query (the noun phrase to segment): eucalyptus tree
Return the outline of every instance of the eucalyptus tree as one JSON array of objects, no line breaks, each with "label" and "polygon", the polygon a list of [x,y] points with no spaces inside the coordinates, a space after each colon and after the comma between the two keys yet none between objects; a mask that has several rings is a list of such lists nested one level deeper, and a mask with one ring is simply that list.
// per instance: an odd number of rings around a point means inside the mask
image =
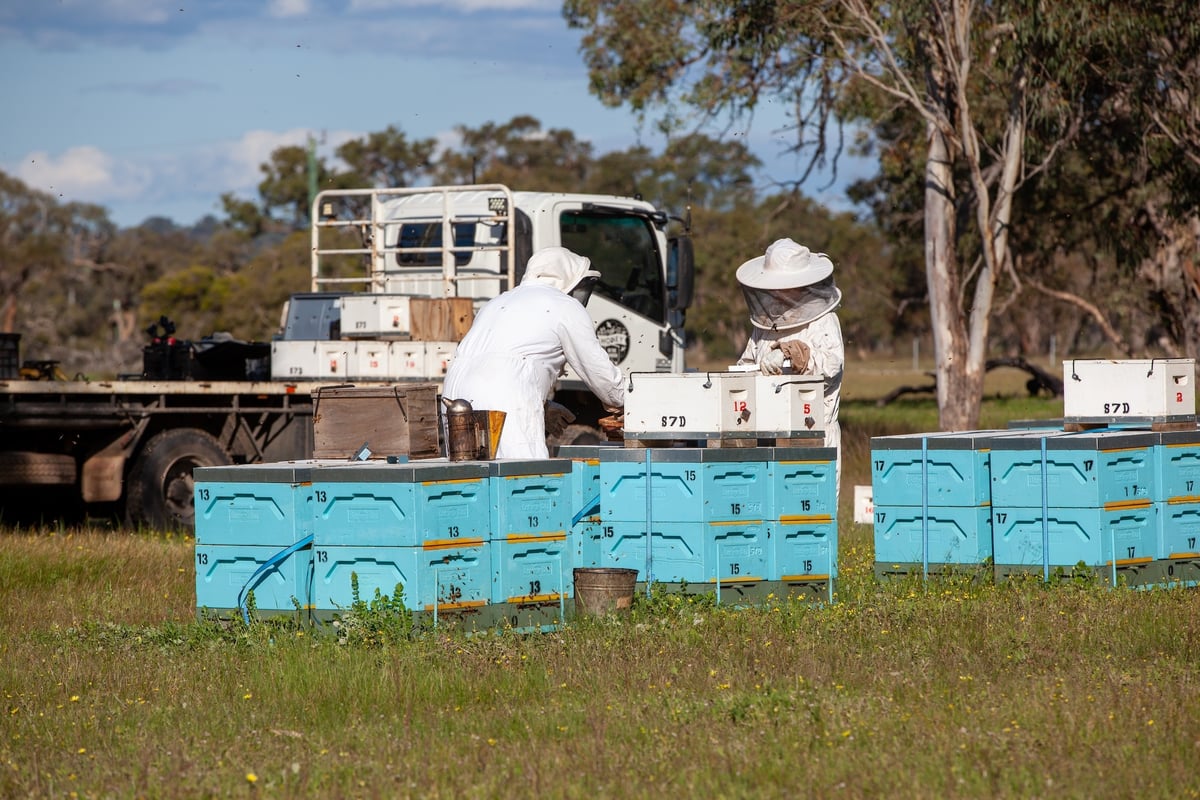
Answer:
[{"label": "eucalyptus tree", "polygon": [[563,11],[570,25],[586,30],[582,45],[594,92],[609,105],[627,104],[643,114],[658,108],[675,117],[682,106],[698,109],[703,118],[751,116],[763,102],[782,102],[791,107],[795,149],[810,154],[809,167],[836,161],[846,143],[840,121],[850,119],[870,124],[901,109],[920,122],[920,138],[911,143],[912,169],[921,172],[923,256],[937,369],[937,396],[943,429],[976,427],[985,374],[990,318],[1001,278],[1019,279],[1009,236],[1016,221],[1014,198],[1022,183],[1041,171],[1075,135],[1086,113],[1081,94],[1084,78],[1116,57],[1110,41],[1121,36],[1124,16],[1112,23],[1107,4],[1029,0],[901,0],[887,4],[856,0],[832,0],[822,3],[763,0],[696,0],[688,4],[635,0],[566,0]]},{"label": "eucalyptus tree", "polygon": [[370,133],[362,137],[345,142],[337,148],[336,154],[350,169],[342,181],[357,187],[386,188],[401,188],[420,184],[430,176],[436,162],[437,140],[432,138],[410,140],[400,129],[390,125],[383,131]]},{"label": "eucalyptus tree", "polygon": [[543,129],[539,120],[529,115],[519,115],[502,124],[489,122],[477,128],[460,125],[455,128],[457,141],[443,151],[434,170],[434,180],[446,184],[473,183],[504,183],[516,189],[533,188],[550,191],[575,191],[586,178],[593,159],[593,146],[588,142],[577,138],[572,131],[565,129]]}]

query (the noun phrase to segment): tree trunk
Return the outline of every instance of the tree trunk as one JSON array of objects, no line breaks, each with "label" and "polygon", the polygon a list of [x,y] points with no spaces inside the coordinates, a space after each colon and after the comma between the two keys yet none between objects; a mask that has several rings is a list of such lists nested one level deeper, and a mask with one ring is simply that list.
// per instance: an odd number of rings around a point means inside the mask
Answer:
[{"label": "tree trunk", "polygon": [[[944,134],[933,125],[929,125],[929,149],[925,172],[925,257],[931,316],[931,326],[936,364],[936,380],[940,427],[944,430],[966,430],[976,427],[979,413],[977,400],[982,391],[982,373],[973,379],[968,369],[968,336],[959,301],[960,292],[956,243],[955,206],[951,147]],[[978,392],[972,396],[972,381],[978,385]]]}]

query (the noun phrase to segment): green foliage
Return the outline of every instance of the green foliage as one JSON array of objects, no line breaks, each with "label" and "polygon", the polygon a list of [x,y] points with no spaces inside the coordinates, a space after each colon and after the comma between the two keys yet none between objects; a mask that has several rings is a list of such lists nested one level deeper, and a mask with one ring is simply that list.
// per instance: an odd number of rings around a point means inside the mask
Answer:
[{"label": "green foliage", "polygon": [[429,175],[435,163],[434,154],[437,148],[437,140],[432,138],[410,141],[402,131],[390,125],[384,131],[371,133],[362,138],[349,141],[340,146],[337,151],[338,157],[349,165],[349,174],[340,177],[340,182],[348,188],[355,187],[397,188],[418,184]]},{"label": "green foliage", "polygon": [[655,582],[649,588],[649,593],[639,592],[635,594],[630,619],[635,622],[654,622],[660,624],[675,624],[683,620],[692,620],[695,614],[705,614],[728,608],[718,606],[716,594],[712,591],[697,593],[685,582],[674,588]]},{"label": "green foliage", "polygon": [[461,125],[455,128],[460,141],[458,150],[444,153],[433,172],[438,183],[504,183],[518,189],[532,189],[548,191],[574,191],[586,177],[592,158],[592,144],[577,139],[572,131],[562,129],[542,130],[540,120],[524,114],[502,124],[487,123],[476,129]]},{"label": "green foliage", "polygon": [[357,573],[351,572],[352,601],[349,608],[342,611],[334,621],[338,644],[352,646],[387,646],[410,640],[416,631],[412,612],[405,606],[403,585],[397,584],[391,596],[383,595],[377,587],[369,600],[361,599]]},{"label": "green foliage", "polygon": [[177,337],[184,339],[196,339],[215,330],[225,330],[240,334],[234,318],[243,307],[239,299],[250,288],[246,276],[237,274],[220,274],[208,266],[194,265],[170,274],[148,284],[143,288],[139,313],[142,318],[153,320],[165,314],[177,324]]}]

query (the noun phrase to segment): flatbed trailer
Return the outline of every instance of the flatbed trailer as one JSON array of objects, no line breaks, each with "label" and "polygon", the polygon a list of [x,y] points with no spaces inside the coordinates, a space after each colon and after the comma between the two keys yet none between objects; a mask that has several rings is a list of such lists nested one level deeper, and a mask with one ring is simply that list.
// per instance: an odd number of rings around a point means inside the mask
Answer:
[{"label": "flatbed trailer", "polygon": [[[310,458],[313,447],[312,419],[314,390],[334,382],[113,380],[107,381],[0,380],[0,487],[5,517],[26,517],[44,493],[25,490],[57,487],[59,494],[88,506],[116,507],[128,524],[187,529],[193,524],[192,471],[194,467]],[[44,509],[48,518],[56,509]]]}]

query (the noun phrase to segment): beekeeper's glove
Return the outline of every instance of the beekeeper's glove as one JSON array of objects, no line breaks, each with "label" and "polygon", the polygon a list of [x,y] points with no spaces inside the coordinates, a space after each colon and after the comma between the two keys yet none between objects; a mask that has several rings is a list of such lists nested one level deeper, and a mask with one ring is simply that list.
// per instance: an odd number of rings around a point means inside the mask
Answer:
[{"label": "beekeeper's glove", "polygon": [[789,361],[793,372],[800,374],[806,373],[811,355],[811,350],[809,345],[799,340],[788,340],[780,343],[780,349]]},{"label": "beekeeper's glove", "polygon": [[782,373],[783,365],[786,356],[780,348],[779,342],[774,341],[770,343],[769,348],[761,357],[759,361],[759,367],[762,373],[766,375],[778,375]]},{"label": "beekeeper's glove", "polygon": [[545,431],[548,436],[559,436],[566,430],[567,426],[575,420],[575,415],[564,406],[553,401],[548,401],[545,405]]}]

